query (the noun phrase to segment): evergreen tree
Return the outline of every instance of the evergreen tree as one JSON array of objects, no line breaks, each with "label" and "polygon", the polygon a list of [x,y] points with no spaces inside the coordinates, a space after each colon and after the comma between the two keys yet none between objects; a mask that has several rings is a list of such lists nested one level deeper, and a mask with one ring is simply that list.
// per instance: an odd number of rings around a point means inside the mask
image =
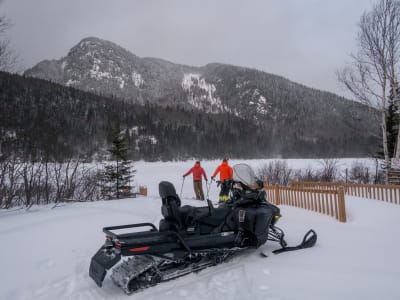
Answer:
[{"label": "evergreen tree", "polygon": [[[387,141],[388,147],[388,153],[390,158],[394,158],[397,142],[397,137],[399,128],[399,124],[398,99],[395,99],[395,94],[399,94],[399,88],[397,85],[397,93],[394,93],[393,86],[390,91],[388,102],[388,106],[386,114]],[[376,156],[378,158],[383,159],[383,150],[381,146],[379,151]]]},{"label": "evergreen tree", "polygon": [[394,157],[397,140],[397,135],[398,129],[399,119],[397,111],[397,108],[394,102],[395,101],[390,100],[388,109],[387,120],[387,133],[388,131],[387,137],[388,147],[389,157]]},{"label": "evergreen tree", "polygon": [[104,181],[102,189],[104,196],[110,199],[117,198],[117,199],[131,196],[133,187],[131,184],[131,180],[134,176],[136,170],[134,170],[131,161],[127,159],[128,150],[126,138],[126,135],[121,132],[118,124],[112,142],[112,148],[107,151],[111,154],[111,157],[115,162],[106,166],[104,174]]}]

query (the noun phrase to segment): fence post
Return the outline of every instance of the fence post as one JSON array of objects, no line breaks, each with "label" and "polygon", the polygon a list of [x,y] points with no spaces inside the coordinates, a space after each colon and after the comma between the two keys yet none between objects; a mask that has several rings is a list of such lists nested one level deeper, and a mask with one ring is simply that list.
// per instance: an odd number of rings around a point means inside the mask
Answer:
[{"label": "fence post", "polygon": [[344,187],[342,186],[340,186],[338,190],[338,199],[339,217],[339,221],[342,222],[346,222],[346,217],[345,200],[345,196]]},{"label": "fence post", "polygon": [[139,194],[145,196],[147,196],[147,187],[145,186],[139,186]]},{"label": "fence post", "polygon": [[279,185],[275,185],[275,203],[276,205],[280,205],[280,194]]}]

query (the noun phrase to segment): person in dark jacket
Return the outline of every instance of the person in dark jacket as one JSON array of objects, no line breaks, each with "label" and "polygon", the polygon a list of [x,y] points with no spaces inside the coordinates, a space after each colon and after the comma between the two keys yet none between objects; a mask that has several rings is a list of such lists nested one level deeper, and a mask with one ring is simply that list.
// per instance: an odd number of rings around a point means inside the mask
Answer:
[{"label": "person in dark jacket", "polygon": [[195,165],[187,172],[183,175],[184,178],[190,174],[191,172],[193,176],[193,184],[196,197],[197,200],[204,200],[204,194],[202,186],[202,178],[203,176],[207,183],[208,180],[206,174],[204,170],[200,165],[200,161],[196,161]]},{"label": "person in dark jacket", "polygon": [[232,180],[233,176],[233,171],[232,167],[228,165],[228,159],[223,159],[222,163],[216,169],[214,173],[211,178],[213,180],[218,173],[220,174],[220,178],[221,190],[219,196],[219,203],[224,202],[228,200],[229,198],[229,192],[230,184]]}]

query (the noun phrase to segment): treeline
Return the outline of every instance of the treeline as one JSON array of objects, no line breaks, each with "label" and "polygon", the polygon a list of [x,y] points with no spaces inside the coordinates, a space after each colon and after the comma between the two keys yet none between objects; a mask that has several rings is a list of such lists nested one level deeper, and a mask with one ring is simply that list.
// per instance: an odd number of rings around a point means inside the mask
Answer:
[{"label": "treeline", "polygon": [[305,138],[301,131],[313,129],[301,124],[307,124],[301,120],[293,126],[292,120],[285,119],[262,123],[228,114],[207,114],[197,111],[189,111],[176,107],[132,104],[113,98],[100,96],[55,84],[47,81],[0,72],[0,155],[5,156],[13,154],[25,161],[32,161],[44,159],[51,161],[60,161],[73,157],[90,161],[94,159],[106,160],[111,142],[113,130],[119,126],[128,141],[128,158],[135,160],[180,160],[194,157],[208,159],[219,158],[223,156],[242,158],[281,157],[324,157],[365,156],[371,154],[376,146],[373,138],[369,139],[362,135],[358,136],[353,133],[343,132],[325,136],[320,135],[313,139]]},{"label": "treeline", "polygon": [[[115,195],[115,182],[110,181],[106,174],[108,170],[101,165],[86,164],[79,160],[67,160],[62,163],[43,160],[34,163],[30,162],[22,162],[14,157],[10,157],[6,160],[0,161],[0,209],[8,209],[14,207],[23,207],[28,208],[34,205],[44,205],[53,203],[57,204],[72,201],[93,201],[105,199],[113,199],[133,196],[133,190],[126,194]],[[384,182],[384,174],[382,170],[368,168],[366,164],[355,162],[345,172],[340,168],[339,161],[334,159],[320,160],[320,167],[300,169],[294,169],[289,167],[286,161],[278,160],[270,162],[261,166],[256,170],[258,178],[265,180],[272,185],[290,185],[291,180],[298,181],[332,182],[337,181],[368,184],[378,184]],[[113,196],[108,189],[113,186]]]},{"label": "treeline", "polygon": [[304,169],[294,169],[289,167],[286,161],[278,160],[267,163],[258,168],[256,176],[271,185],[277,185],[290,186],[291,181],[316,182],[334,182],[341,181],[347,183],[370,184],[383,184],[385,177],[383,170],[376,167],[375,169],[371,169],[364,163],[355,161],[350,167],[343,170],[340,166],[339,160],[335,159],[322,159],[320,163],[319,167],[312,168],[308,167]]}]

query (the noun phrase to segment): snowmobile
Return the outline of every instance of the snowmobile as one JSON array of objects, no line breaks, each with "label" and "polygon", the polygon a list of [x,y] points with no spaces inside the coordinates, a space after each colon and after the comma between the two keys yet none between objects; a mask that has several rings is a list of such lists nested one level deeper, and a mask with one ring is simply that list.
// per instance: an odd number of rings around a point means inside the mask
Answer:
[{"label": "snowmobile", "polygon": [[314,246],[318,237],[313,229],[306,233],[301,244],[294,247],[288,247],[284,237],[284,231],[275,225],[281,216],[279,208],[267,201],[262,182],[257,179],[252,169],[247,164],[238,164],[233,167],[234,173],[231,183],[230,198],[225,204],[215,208],[211,201],[207,199],[207,206],[197,207],[186,205],[182,206],[181,201],[172,183],[165,181],[159,182],[159,193],[162,201],[161,212],[163,217],[160,221],[158,228],[153,223],[143,223],[106,227],[102,229],[106,236],[106,240],[104,244],[91,259],[89,274],[100,288],[108,270],[112,269],[111,279],[128,294],[153,286],[161,282],[166,281],[219,264],[249,249],[255,249],[262,245],[268,240],[279,243],[281,248],[273,251],[275,254]]}]

